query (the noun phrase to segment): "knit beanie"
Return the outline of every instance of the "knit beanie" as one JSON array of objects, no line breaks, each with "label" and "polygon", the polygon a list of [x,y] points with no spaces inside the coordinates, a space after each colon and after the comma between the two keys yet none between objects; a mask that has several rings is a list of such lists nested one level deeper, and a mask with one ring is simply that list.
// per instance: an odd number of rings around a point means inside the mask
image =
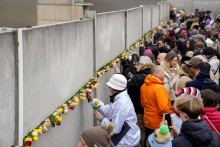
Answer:
[{"label": "knit beanie", "polygon": [[155,130],[154,133],[151,134],[148,138],[147,142],[150,146],[155,147],[168,147],[172,146],[172,144],[170,140],[170,135],[169,128],[165,125],[161,125],[160,128]]},{"label": "knit beanie", "polygon": [[187,88],[183,88],[181,89],[176,91],[175,94],[176,97],[186,95],[195,95],[193,96],[199,97],[200,95],[200,90],[196,89],[198,88],[192,87],[185,87]]},{"label": "knit beanie", "polygon": [[89,147],[108,147],[110,144],[111,135],[113,135],[114,131],[114,125],[112,123],[108,123],[103,126],[92,127],[88,128],[81,133],[81,136],[85,142],[88,146]]}]

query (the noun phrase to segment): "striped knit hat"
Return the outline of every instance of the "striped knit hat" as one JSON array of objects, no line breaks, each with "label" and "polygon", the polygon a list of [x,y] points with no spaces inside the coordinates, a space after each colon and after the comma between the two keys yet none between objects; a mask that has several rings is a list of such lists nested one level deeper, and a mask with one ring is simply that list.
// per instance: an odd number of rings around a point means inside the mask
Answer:
[{"label": "striped knit hat", "polygon": [[200,95],[200,90],[196,89],[198,88],[190,87],[185,87],[187,88],[183,88],[179,90],[178,89],[175,93],[176,98],[177,97],[185,95],[193,95],[197,97],[201,96]]}]

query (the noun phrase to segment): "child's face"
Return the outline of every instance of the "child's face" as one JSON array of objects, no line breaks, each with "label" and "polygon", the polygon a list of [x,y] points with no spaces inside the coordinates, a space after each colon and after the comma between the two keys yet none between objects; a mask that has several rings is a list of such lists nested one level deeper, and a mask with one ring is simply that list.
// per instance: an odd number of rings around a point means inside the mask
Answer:
[{"label": "child's face", "polygon": [[218,111],[220,111],[220,104],[217,104],[216,109]]}]

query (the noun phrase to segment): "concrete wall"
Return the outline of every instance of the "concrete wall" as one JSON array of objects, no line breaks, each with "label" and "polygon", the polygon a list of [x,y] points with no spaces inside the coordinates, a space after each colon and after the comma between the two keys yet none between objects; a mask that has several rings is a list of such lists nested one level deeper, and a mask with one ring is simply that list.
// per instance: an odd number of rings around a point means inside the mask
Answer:
[{"label": "concrete wall", "polygon": [[0,33],[0,53],[1,51],[0,58],[0,72],[1,70],[0,79],[1,82],[0,87],[0,97],[1,101],[0,106],[1,109],[0,114],[1,124],[0,129],[1,127],[0,136],[0,146],[2,147],[6,147],[11,146],[14,144],[15,134],[15,108],[16,92],[15,88],[16,84],[15,77],[15,48],[14,33],[12,32],[8,32],[6,33]]},{"label": "concrete wall", "polygon": [[96,17],[96,24],[95,28],[96,40],[95,39],[96,45],[96,71],[110,61],[118,56],[125,48],[125,11],[121,11],[119,12],[115,12],[98,14]]},{"label": "concrete wall", "polygon": [[220,1],[218,0],[183,0],[185,1],[181,0],[167,0],[167,2],[170,2],[171,6],[174,7],[175,7],[180,10],[182,9],[186,10],[187,14],[192,14],[190,13],[195,12],[195,9],[198,8],[201,10],[202,8],[205,12],[207,10],[211,10],[214,17],[215,17],[218,12],[220,12],[219,7],[220,9]]},{"label": "concrete wall", "polygon": [[164,18],[164,3],[162,2],[158,2],[159,8],[159,20],[163,20]]},{"label": "concrete wall", "polygon": [[[152,24],[155,28],[159,23],[159,6],[155,5],[153,6],[147,6],[121,11],[97,14],[95,20],[87,20],[62,23],[51,25],[47,25],[39,27],[34,27],[30,29],[22,29],[23,59],[19,63],[23,64],[23,101],[23,106],[19,105],[24,108],[23,116],[24,128],[22,137],[26,136],[31,130],[35,128],[50,115],[60,106],[73,95],[91,78],[96,75],[94,71],[96,71],[101,67],[116,57],[132,44],[136,42],[143,34],[151,29]],[[1,132],[0,146],[5,146],[18,145],[18,117],[20,113],[18,111],[18,82],[18,71],[19,71],[15,57],[17,57],[18,45],[15,43],[17,39],[17,35],[10,32],[0,33],[0,48],[1,52],[0,59],[0,71],[2,72],[0,76],[1,84],[1,110],[0,117],[2,121]],[[94,125],[93,112],[92,108],[86,101],[79,104],[78,108],[71,110],[67,116],[62,115],[63,119],[61,127],[49,128],[48,132],[39,136],[39,141],[31,145],[37,147],[51,146],[55,147],[66,146],[75,146],[79,140],[80,132],[89,127]],[[96,96],[105,103],[109,103],[109,97],[110,93],[106,83],[114,73],[113,68],[102,77],[97,79],[100,85],[96,92]],[[134,51],[138,52],[138,47]],[[116,67],[120,68],[119,63]]]},{"label": "concrete wall", "polygon": [[0,3],[0,27],[24,27],[29,24],[30,25],[36,25],[37,23],[37,0],[1,0]]},{"label": "concrete wall", "polygon": [[139,8],[128,9],[127,12],[127,46],[126,46],[127,48],[134,43],[143,36],[143,7],[139,7]]},{"label": "concrete wall", "polygon": [[151,11],[152,7],[149,5],[144,5],[143,8],[143,33],[145,33],[152,29],[152,25],[151,27],[152,24],[151,22],[152,16],[152,9]]},{"label": "concrete wall", "polygon": [[159,5],[152,5],[152,17],[153,15],[152,19],[151,23],[152,21],[152,28],[153,28],[157,27],[160,23],[160,17],[159,13],[160,15],[160,10]]},{"label": "concrete wall", "polygon": [[[23,31],[23,40],[24,72],[24,134],[26,134],[41,123],[41,121],[45,119],[56,110],[57,107],[62,105],[67,100],[83,86],[89,79],[93,77],[93,20],[88,20],[71,23],[47,26]],[[80,104],[78,109],[71,112],[68,116],[64,116],[64,124],[60,127],[55,128],[57,129],[52,129],[44,135],[43,134],[42,140],[32,146],[48,146],[48,140],[51,140],[49,146],[59,147],[64,145],[67,146],[72,146],[72,143],[76,143],[79,139],[80,134],[79,132],[84,129],[93,125],[93,109],[85,102]],[[61,135],[66,137],[57,137]]]}]

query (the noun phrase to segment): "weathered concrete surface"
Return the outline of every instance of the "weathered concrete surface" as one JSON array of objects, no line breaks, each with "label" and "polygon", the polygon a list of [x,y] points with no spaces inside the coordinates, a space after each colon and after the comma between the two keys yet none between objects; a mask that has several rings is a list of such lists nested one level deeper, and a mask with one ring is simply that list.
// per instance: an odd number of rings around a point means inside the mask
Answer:
[{"label": "weathered concrete surface", "polygon": [[125,14],[124,10],[119,12],[108,13],[98,14],[96,17],[96,24],[95,28],[96,32],[96,41],[95,39],[96,45],[96,71],[110,61],[115,58],[122,52],[124,51],[125,47]]},{"label": "weathered concrete surface", "polygon": [[185,1],[181,0],[167,0],[167,2],[170,2],[171,6],[171,7],[175,7],[180,10],[182,9],[186,10],[187,14],[192,14],[190,13],[195,12],[195,9],[198,8],[201,10],[202,8],[205,12],[207,10],[211,10],[214,17],[216,16],[216,15],[220,10],[219,11],[220,5],[220,1],[218,0],[183,0]]},{"label": "weathered concrete surface", "polygon": [[11,146],[14,144],[15,128],[15,100],[16,96],[15,81],[15,48],[14,33],[12,32],[9,32],[5,33],[0,33],[0,72],[1,70],[0,79],[1,82],[0,87],[0,97],[1,101],[0,106],[1,109],[0,114],[1,125],[0,138],[0,146],[2,147],[6,147]]},{"label": "weathered concrete surface", "polygon": [[98,0],[85,0],[83,1],[90,2],[94,3],[94,5],[90,7],[91,10],[95,10],[98,12],[96,13],[111,11],[116,11],[124,9],[129,9],[135,7],[137,7],[141,5],[156,5],[157,3],[158,2],[162,0],[100,0],[102,1]]},{"label": "weathered concrete surface", "polygon": [[164,3],[162,2],[158,2],[159,8],[159,20],[163,20],[165,14],[164,13]]},{"label": "weathered concrete surface", "polygon": [[[73,22],[30,29],[23,32],[23,41],[24,73],[24,135],[40,124],[42,120],[46,119],[52,113],[82,87],[89,79],[93,77],[93,21],[90,20]],[[67,146],[71,146],[79,141],[79,133],[84,129],[93,125],[93,112],[90,106],[84,102],[86,104],[80,104],[78,110],[71,112],[68,116],[64,116],[63,126],[52,129],[40,138],[42,140],[32,146],[52,146],[59,147],[64,145]]]},{"label": "weathered concrete surface", "polygon": [[152,29],[151,25],[152,25],[151,21],[152,17],[151,12],[152,14],[152,9],[151,11],[152,7],[149,5],[144,5],[143,10],[143,33],[145,33]]},{"label": "weathered concrete surface", "polygon": [[159,5],[152,5],[152,15],[153,15],[152,19],[151,23],[152,21],[152,28],[153,28],[157,27],[160,23],[160,17],[159,13],[160,15],[160,10]]},{"label": "weathered concrete surface", "polygon": [[139,8],[128,9],[127,12],[127,48],[134,43],[143,36],[143,7],[139,7]]}]

